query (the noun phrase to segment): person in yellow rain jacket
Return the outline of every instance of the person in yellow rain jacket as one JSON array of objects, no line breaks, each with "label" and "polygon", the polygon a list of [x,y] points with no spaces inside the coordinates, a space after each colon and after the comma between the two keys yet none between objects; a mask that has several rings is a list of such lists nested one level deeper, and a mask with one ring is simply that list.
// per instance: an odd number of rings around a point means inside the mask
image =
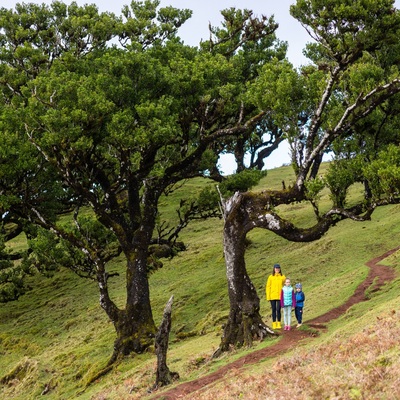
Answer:
[{"label": "person in yellow rain jacket", "polygon": [[272,274],[268,277],[266,285],[266,297],[267,301],[270,301],[272,312],[272,329],[281,329],[281,304],[280,300],[281,296],[281,290],[284,285],[286,277],[282,273],[281,269],[280,264],[275,264],[273,268]]}]

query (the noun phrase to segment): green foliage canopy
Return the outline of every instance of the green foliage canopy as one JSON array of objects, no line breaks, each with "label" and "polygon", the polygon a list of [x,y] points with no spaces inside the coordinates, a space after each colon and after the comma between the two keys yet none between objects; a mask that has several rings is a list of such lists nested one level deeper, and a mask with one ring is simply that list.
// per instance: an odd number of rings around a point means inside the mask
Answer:
[{"label": "green foliage canopy", "polygon": [[[159,197],[179,182],[196,177],[221,180],[217,163],[220,154],[232,148],[237,138],[250,134],[267,113],[246,100],[249,84],[257,79],[262,66],[274,57],[283,57],[286,47],[275,40],[276,25],[272,18],[255,18],[250,11],[225,11],[226,24],[214,34],[216,38],[198,48],[185,46],[177,35],[177,30],[190,15],[190,11],[159,7],[159,1],[134,2],[124,8],[121,18],[109,13],[99,13],[94,5],[78,6],[75,2],[68,6],[60,2],[44,5],[20,4],[13,10],[0,9],[0,63],[2,99],[0,103],[0,185],[2,210],[31,227],[28,239],[32,251],[25,262],[41,270],[44,264],[52,271],[60,262],[80,275],[96,279],[99,288],[101,305],[114,324],[117,334],[114,357],[134,351],[140,352],[149,345],[155,330],[150,303],[147,272],[151,257],[149,250],[157,222]],[[109,293],[107,263],[110,255],[123,252],[127,263],[126,283],[127,291],[125,309],[118,308]],[[189,210],[209,207],[203,193],[196,207],[191,201]],[[253,174],[252,178],[239,182],[242,190],[248,188],[261,174]],[[66,221],[59,213],[67,211],[74,217]],[[92,214],[82,213],[87,205],[92,209]]]}]

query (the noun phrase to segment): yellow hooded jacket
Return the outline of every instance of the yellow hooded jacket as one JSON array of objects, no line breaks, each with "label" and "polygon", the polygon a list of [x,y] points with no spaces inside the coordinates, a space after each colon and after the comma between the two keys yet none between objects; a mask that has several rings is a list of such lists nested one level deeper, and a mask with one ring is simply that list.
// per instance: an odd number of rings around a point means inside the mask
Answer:
[{"label": "yellow hooded jacket", "polygon": [[281,292],[282,288],[284,285],[286,278],[284,274],[283,276],[280,272],[279,274],[270,275],[267,280],[266,289],[266,297],[267,301],[274,300],[280,300]]}]

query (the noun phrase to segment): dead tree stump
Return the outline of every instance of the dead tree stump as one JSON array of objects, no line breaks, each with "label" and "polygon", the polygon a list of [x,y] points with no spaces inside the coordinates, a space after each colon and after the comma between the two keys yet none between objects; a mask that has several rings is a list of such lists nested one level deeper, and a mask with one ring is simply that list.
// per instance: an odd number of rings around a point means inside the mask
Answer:
[{"label": "dead tree stump", "polygon": [[156,381],[152,389],[153,391],[159,387],[168,385],[174,380],[179,379],[179,374],[175,372],[171,372],[168,367],[166,362],[169,339],[169,335],[171,327],[171,317],[172,309],[173,297],[172,295],[165,307],[162,321],[158,330],[155,337],[155,347],[157,358],[157,362]]}]

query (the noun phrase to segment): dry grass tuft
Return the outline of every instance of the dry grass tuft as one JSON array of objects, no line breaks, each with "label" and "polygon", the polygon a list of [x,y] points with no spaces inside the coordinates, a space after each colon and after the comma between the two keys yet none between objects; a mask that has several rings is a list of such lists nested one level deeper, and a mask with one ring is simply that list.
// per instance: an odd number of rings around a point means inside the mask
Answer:
[{"label": "dry grass tuft", "polygon": [[400,363],[399,359],[400,311],[391,311],[359,332],[345,339],[337,337],[330,342],[311,349],[300,349],[290,356],[282,358],[273,364],[271,370],[257,376],[248,376],[246,371],[236,371],[224,382],[202,391],[189,395],[191,399],[209,400],[214,399],[262,399],[277,400],[291,398],[298,400],[319,399],[338,399],[342,400],[371,399],[389,399],[400,398]]}]

